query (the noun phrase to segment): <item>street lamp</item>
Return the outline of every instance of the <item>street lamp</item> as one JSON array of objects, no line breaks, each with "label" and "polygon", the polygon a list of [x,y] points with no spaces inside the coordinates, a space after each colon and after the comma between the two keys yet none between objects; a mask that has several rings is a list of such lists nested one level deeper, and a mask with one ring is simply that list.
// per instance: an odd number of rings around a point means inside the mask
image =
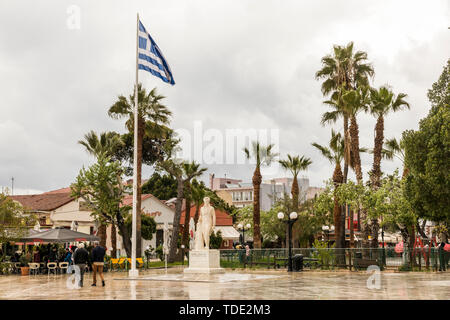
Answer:
[{"label": "street lamp", "polygon": [[182,255],[181,260],[182,258],[182,266],[184,266],[184,252],[185,246],[183,243],[181,246]]},{"label": "street lamp", "polygon": [[288,254],[289,252],[288,265],[288,272],[292,272],[292,227],[296,220],[297,221],[298,216],[296,212],[291,212],[288,217],[288,219],[284,220],[284,213],[280,211],[277,215],[278,219],[288,225],[288,237],[289,249]]},{"label": "street lamp", "polygon": [[329,226],[322,226],[322,230],[326,233],[327,237],[327,248],[328,246],[329,236],[330,228]]},{"label": "street lamp", "polygon": [[245,226],[241,223],[240,222],[237,226],[238,230],[242,231],[242,243],[245,244],[245,230],[249,230],[251,227],[250,223],[247,223]]}]

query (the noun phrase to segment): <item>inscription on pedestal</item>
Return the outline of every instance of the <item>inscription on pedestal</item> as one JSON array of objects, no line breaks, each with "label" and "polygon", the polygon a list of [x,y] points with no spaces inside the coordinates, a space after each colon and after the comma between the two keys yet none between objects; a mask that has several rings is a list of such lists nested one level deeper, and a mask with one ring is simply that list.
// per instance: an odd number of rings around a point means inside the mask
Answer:
[{"label": "inscription on pedestal", "polygon": [[189,267],[183,271],[186,273],[223,273],[224,269],[220,268],[220,254],[219,250],[192,250],[189,254]]}]

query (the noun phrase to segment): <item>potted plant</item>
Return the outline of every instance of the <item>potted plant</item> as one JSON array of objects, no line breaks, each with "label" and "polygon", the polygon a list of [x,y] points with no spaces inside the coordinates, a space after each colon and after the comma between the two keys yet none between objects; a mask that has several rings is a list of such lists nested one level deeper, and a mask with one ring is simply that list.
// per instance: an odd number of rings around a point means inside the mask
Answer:
[{"label": "potted plant", "polygon": [[28,263],[32,262],[31,261],[31,257],[28,255],[30,254],[25,254],[20,257],[19,260],[21,267],[21,274],[24,275],[28,275],[29,273],[29,267]]}]

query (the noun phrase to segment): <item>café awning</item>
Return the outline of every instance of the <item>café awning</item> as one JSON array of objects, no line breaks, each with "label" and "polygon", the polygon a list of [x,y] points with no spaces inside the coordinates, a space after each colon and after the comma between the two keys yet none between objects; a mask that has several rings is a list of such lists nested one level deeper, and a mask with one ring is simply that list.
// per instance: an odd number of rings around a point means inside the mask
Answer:
[{"label": "caf\u00e9 awning", "polygon": [[23,242],[35,242],[58,243],[63,243],[83,241],[100,241],[100,238],[96,236],[67,229],[63,228],[56,228],[41,232],[30,234],[20,240]]}]

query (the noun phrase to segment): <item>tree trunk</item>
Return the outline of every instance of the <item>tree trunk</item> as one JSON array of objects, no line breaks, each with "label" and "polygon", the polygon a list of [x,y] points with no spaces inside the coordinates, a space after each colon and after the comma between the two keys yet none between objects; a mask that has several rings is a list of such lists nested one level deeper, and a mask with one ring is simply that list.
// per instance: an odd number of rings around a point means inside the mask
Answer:
[{"label": "tree trunk", "polygon": [[343,179],[343,183],[347,183],[348,170],[349,164],[349,159],[350,155],[348,151],[346,150],[350,150],[349,142],[350,144],[350,142],[348,138],[349,133],[348,126],[348,116],[345,114],[343,118],[344,122],[344,166]]},{"label": "tree trunk", "polygon": [[122,242],[127,255],[127,257],[131,257],[131,241],[130,236],[126,227],[125,224],[124,220],[120,213],[118,213],[117,216],[117,226],[122,236]]},{"label": "tree trunk", "polygon": [[189,193],[190,191],[190,185],[188,181],[186,184],[186,192],[185,196],[186,202],[185,214],[185,218],[183,230],[182,241],[186,248],[189,248],[189,228],[191,205],[191,201]]},{"label": "tree trunk", "polygon": [[292,198],[293,208],[294,211],[297,211],[299,206],[299,188],[297,178],[295,175],[294,177],[291,189]]},{"label": "tree trunk", "polygon": [[336,259],[337,257],[337,264],[341,265],[345,264],[345,257],[344,253],[342,249],[344,247],[343,243],[345,240],[345,226],[342,222],[341,216],[342,216],[341,206],[339,205],[338,198],[336,192],[339,186],[343,181],[343,176],[340,164],[337,161],[333,175],[333,180],[335,188],[334,195],[334,208],[333,213],[335,232],[334,230],[335,236],[335,248],[338,248]]},{"label": "tree trunk", "polygon": [[371,179],[371,183],[372,187],[376,190],[380,187],[381,175],[381,166],[382,152],[384,137],[384,120],[383,116],[379,116],[375,128],[374,148],[373,157],[373,166],[370,179]]},{"label": "tree trunk", "polygon": [[184,190],[184,181],[180,176],[177,180],[177,198],[175,208],[175,213],[173,221],[173,227],[168,258],[168,262],[175,262],[178,242],[181,212],[182,202]]},{"label": "tree trunk", "polygon": [[100,239],[100,245],[105,248],[106,246],[106,225],[102,223],[103,224],[100,224],[98,228],[97,235]]},{"label": "tree trunk", "polygon": [[351,119],[350,129],[351,143],[351,148],[354,166],[355,170],[356,178],[358,184],[361,184],[363,179],[361,168],[361,162],[359,148],[359,131],[357,122],[355,116],[352,116]]},{"label": "tree trunk", "polygon": [[195,227],[196,228],[199,217],[199,214],[201,203],[196,203],[196,209],[194,217]]},{"label": "tree trunk", "polygon": [[140,258],[142,254],[142,247],[141,226],[141,204],[142,196],[141,198],[142,190],[141,182],[142,180],[142,160],[143,148],[144,126],[144,120],[139,116],[138,123],[138,131],[137,154],[137,200],[136,205],[137,209],[136,220],[136,257]]},{"label": "tree trunk", "polygon": [[253,245],[257,249],[261,248],[261,241],[260,218],[260,186],[262,179],[261,173],[260,172],[260,168],[257,166],[254,172],[254,174],[252,179],[254,192],[253,203],[253,222],[254,226]]},{"label": "tree trunk", "polygon": [[116,258],[117,258],[117,243],[116,228],[114,222],[111,226],[111,236],[112,248],[111,257]]},{"label": "tree trunk", "polygon": [[[382,176],[381,167],[382,152],[384,137],[384,119],[382,115],[378,117],[377,122],[375,127],[374,150],[373,166],[370,178],[371,180],[371,186],[373,190],[377,190],[381,184],[381,174]],[[378,240],[379,224],[378,219],[372,219],[371,234],[372,238],[371,247],[374,248],[378,248]]]},{"label": "tree trunk", "polygon": [[350,210],[349,218],[350,222],[350,248],[354,248],[354,216],[354,212],[351,208]]}]

